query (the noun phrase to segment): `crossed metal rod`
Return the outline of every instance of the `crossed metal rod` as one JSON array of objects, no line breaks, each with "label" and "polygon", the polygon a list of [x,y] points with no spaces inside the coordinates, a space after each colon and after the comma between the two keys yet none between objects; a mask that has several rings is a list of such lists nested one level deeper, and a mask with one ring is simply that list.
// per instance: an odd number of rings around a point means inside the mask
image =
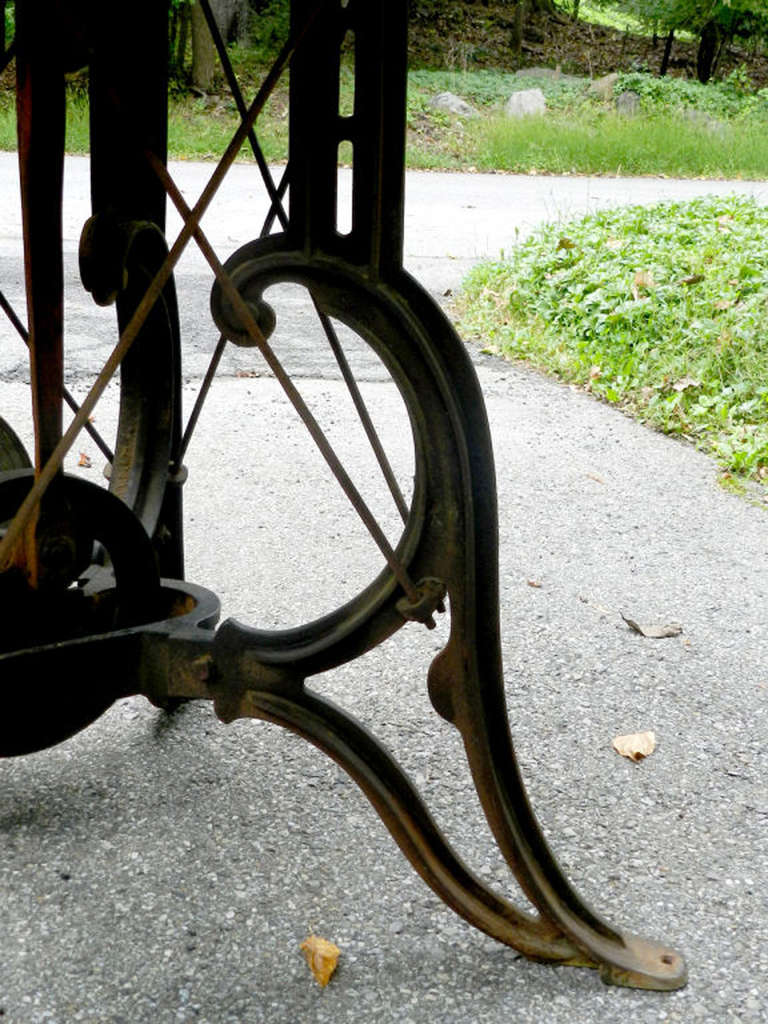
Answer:
[{"label": "crossed metal rod", "polygon": [[[191,237],[196,241],[244,325],[306,427],[319,450],[411,602],[418,601],[418,589],[318,423],[262,333],[201,230],[199,222],[246,138],[248,137],[271,199],[271,211],[283,225],[288,224],[280,193],[286,190],[276,187],[253,130],[255,122],[293,54],[325,5],[318,5],[295,34],[286,42],[250,108],[246,108],[209,4],[201,2],[233,92],[242,121],[193,210],[187,206],[162,162],[152,153],[145,154],[185,222],[182,230],[75,416],[43,468],[0,543],[0,566],[5,564],[63,460],[94,409],[101,395],[135,340],[151,308],[157,300]],[[408,514],[408,508],[332,324],[312,299],[365,430],[404,522]],[[186,449],[225,346],[220,337],[183,439],[177,464]],[[426,625],[435,626],[431,617]]]}]

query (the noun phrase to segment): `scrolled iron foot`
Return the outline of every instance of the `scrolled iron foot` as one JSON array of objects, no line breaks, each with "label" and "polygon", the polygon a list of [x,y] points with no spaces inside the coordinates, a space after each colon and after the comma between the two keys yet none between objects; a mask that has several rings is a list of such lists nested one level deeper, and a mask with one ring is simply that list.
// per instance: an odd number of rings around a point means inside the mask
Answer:
[{"label": "scrolled iron foot", "polygon": [[671,948],[609,926],[582,900],[563,873],[548,846],[531,807],[518,767],[507,722],[501,674],[487,676],[482,686],[476,665],[457,669],[457,661],[468,649],[466,643],[454,639],[432,665],[429,682],[433,702],[460,732],[478,795],[498,846],[525,893],[545,919],[553,923],[599,966],[601,979],[609,984],[657,990],[674,990],[687,984],[687,968],[683,957]]},{"label": "scrolled iron foot", "polygon": [[[472,925],[534,960],[560,965],[597,968],[606,984],[670,991],[685,984],[687,971],[682,956],[664,946],[609,927],[578,898],[553,858],[531,811],[509,742],[502,754],[506,725],[492,738],[474,719],[471,732],[464,737],[468,758],[482,803],[498,843],[521,887],[541,913],[538,917],[527,914],[493,892],[457,856],[434,821],[413,784],[384,746],[347,712],[306,688],[304,681],[285,666],[262,663],[242,645],[249,632],[230,620],[221,627],[214,642],[213,669],[208,690],[220,718],[226,722],[249,717],[281,725],[308,740],[336,761],[360,787],[416,871],[447,905]],[[444,672],[453,655],[451,644],[435,663],[431,684],[435,685],[435,673]],[[482,689],[456,677],[455,696],[458,703],[464,690],[479,695]],[[486,719],[486,724],[507,720],[505,715]]]},{"label": "scrolled iron foot", "polygon": [[542,916],[534,921],[491,894],[455,859],[410,785],[382,748],[353,719],[303,690],[304,679],[359,656],[402,627],[408,615],[393,572],[387,570],[359,597],[324,619],[275,635],[231,623],[223,625],[215,642],[217,671],[228,684],[215,695],[218,711],[225,720],[245,715],[277,722],[300,733],[336,758],[362,787],[418,871],[452,908],[477,926],[532,958],[599,967],[606,982],[665,990],[685,985],[685,963],[678,953],[611,928],[582,901],[563,874],[548,847],[529,804],[517,766],[507,720],[499,634],[497,529],[493,456],[479,385],[464,347],[430,297],[404,273],[392,274],[386,284],[371,282],[350,267],[287,250],[285,240],[279,237],[244,247],[227,265],[237,286],[247,296],[249,287],[291,280],[308,287],[320,312],[345,324],[373,346],[389,366],[410,414],[416,455],[414,495],[397,556],[412,580],[432,581],[436,609],[447,592],[452,626],[448,644],[433,662],[428,677],[429,697],[439,714],[459,729],[480,801],[500,849],[523,890]]},{"label": "scrolled iron foot", "polygon": [[330,702],[307,690],[300,681],[263,688],[244,688],[234,695],[230,687],[222,686],[214,699],[216,712],[225,723],[248,717],[280,725],[300,735],[334,759],[360,787],[416,871],[442,900],[468,922],[498,940],[519,950],[531,959],[578,966],[597,966],[552,923],[523,912],[493,892],[460,861],[432,818],[414,785],[385,748],[353,717]]}]

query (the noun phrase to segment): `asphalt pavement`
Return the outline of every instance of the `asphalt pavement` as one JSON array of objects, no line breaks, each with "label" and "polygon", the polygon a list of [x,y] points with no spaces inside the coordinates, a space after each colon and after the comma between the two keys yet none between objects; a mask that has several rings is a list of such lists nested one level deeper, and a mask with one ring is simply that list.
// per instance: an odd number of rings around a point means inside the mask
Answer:
[{"label": "asphalt pavement", "polygon": [[[474,351],[494,439],[499,488],[501,611],[509,715],[522,770],[547,837],[577,889],[613,924],[670,943],[689,959],[689,987],[670,995],[604,987],[594,972],[532,964],[468,927],[443,906],[411,869],[357,788],[336,766],[295,736],[256,722],[221,725],[206,704],[189,704],[169,717],[138,698],[121,701],[90,728],[54,749],[0,763],[0,1020],[20,1024],[287,1024],[304,1023],[588,1024],[768,1021],[768,803],[766,611],[768,536],[766,509],[722,490],[714,463],[680,442],[662,437],[584,394]],[[297,624],[330,609],[361,588],[380,567],[284,404],[279,388],[247,351],[228,353],[187,458],[188,577],[219,593],[225,614],[268,628]],[[440,300],[476,259],[498,255],[542,220],[574,216],[600,206],[738,190],[768,201],[768,183],[413,174],[408,176],[405,263]],[[513,898],[517,890],[486,832],[454,732],[430,710],[425,670],[447,636],[444,621],[434,634],[412,624],[369,655],[314,682],[317,689],[350,709],[397,754],[462,855],[489,884]],[[338,382],[314,340],[301,294],[279,295],[279,350],[375,508],[385,502]],[[65,230],[69,383],[80,394],[114,342],[110,311],[93,310],[77,291],[76,248],[88,196],[86,160],[68,159]],[[210,280],[200,258],[191,252],[177,275],[185,338],[185,399],[191,405],[216,336],[206,312]],[[203,226],[223,256],[258,233],[263,210],[254,168],[238,165]],[[402,479],[412,472],[412,450],[401,400],[380,363],[348,338],[364,392]],[[0,287],[16,303],[22,294],[19,214],[12,155],[0,154]],[[23,354],[1,324],[2,415],[27,439],[30,430]],[[313,931],[341,948],[339,969],[325,990],[313,982],[298,946]],[[619,757],[610,746],[614,735],[653,729],[658,749],[639,765]],[[681,622],[680,636],[650,640],[629,629],[620,613],[640,622]],[[183,163],[172,168],[189,199],[198,195],[211,166]],[[70,461],[71,471],[97,479],[101,461],[85,441]],[[108,395],[95,417],[106,432],[115,411]],[[93,466],[75,467],[81,448]]]}]

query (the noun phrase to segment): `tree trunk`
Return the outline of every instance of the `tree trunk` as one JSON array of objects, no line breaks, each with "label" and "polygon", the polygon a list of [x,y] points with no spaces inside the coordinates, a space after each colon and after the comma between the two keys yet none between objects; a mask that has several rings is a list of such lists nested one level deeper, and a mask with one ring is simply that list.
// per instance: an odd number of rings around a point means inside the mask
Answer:
[{"label": "tree trunk", "polygon": [[666,38],[664,52],[659,72],[659,76],[665,76],[667,72],[674,38],[674,29],[671,29]]},{"label": "tree trunk", "polygon": [[716,73],[719,66],[722,55],[725,50],[731,43],[732,39],[732,35],[724,35],[721,39],[713,62],[711,72],[713,76]]},{"label": "tree trunk", "polygon": [[179,10],[178,33],[176,43],[176,65],[181,72],[185,68],[186,56],[190,25],[190,7],[186,4],[181,6]]},{"label": "tree trunk", "polygon": [[216,50],[201,7],[200,2],[195,2],[191,9],[192,63],[192,85],[203,92],[207,92],[212,88],[216,67]]},{"label": "tree trunk", "polygon": [[515,7],[511,40],[511,48],[514,54],[519,55],[521,51],[524,25],[526,12],[526,0],[517,0]]},{"label": "tree trunk", "polygon": [[704,84],[708,82],[711,76],[720,38],[719,28],[714,21],[710,21],[702,27],[697,57],[697,76],[700,82]]}]

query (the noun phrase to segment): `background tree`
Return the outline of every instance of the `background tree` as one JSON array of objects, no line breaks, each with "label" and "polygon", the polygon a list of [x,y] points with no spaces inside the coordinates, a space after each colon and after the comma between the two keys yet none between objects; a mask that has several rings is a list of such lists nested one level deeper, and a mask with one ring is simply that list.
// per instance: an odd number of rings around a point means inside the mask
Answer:
[{"label": "background tree", "polygon": [[674,33],[681,30],[689,31],[698,36],[697,75],[701,82],[707,82],[715,71],[722,51],[738,37],[744,40],[768,37],[768,7],[765,0],[602,0],[604,6],[629,13],[656,32],[659,28],[668,36],[662,68],[666,69]]},{"label": "background tree", "polygon": [[[192,86],[206,92],[212,88],[217,66],[215,47],[200,3],[196,0],[172,0],[171,11],[170,44],[171,60],[179,72],[184,72],[188,43],[191,38],[192,62],[190,75]],[[251,12],[248,0],[208,0],[220,32],[227,42],[247,40]]]}]

